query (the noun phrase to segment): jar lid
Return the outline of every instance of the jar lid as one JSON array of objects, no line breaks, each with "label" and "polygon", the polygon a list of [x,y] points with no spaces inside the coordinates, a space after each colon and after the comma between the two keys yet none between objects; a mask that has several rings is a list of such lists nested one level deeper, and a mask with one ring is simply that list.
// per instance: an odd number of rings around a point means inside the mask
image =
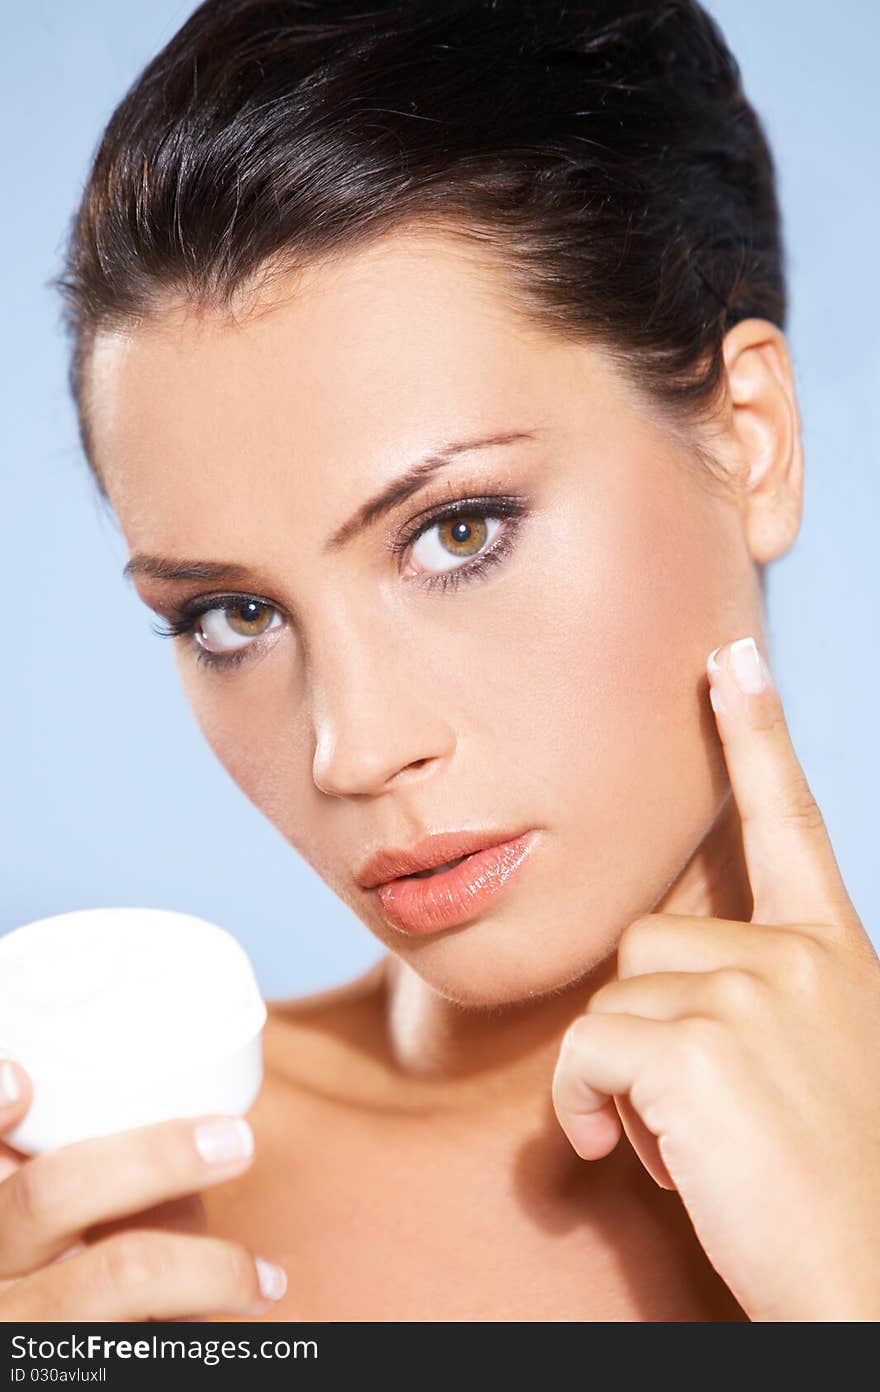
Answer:
[{"label": "jar lid", "polygon": [[171,910],[139,907],[103,907],[67,912],[21,926],[0,937],[0,1052],[36,1075],[70,1078],[152,1077],[177,1073],[208,1059],[221,1057],[247,1044],[263,1028],[268,1013],[246,952],[230,933],[205,919]]}]

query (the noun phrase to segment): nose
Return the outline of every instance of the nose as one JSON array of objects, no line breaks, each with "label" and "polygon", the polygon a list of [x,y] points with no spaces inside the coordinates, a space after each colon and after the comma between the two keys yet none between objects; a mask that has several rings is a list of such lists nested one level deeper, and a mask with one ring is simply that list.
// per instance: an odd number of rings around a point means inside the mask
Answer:
[{"label": "nose", "polygon": [[323,631],[320,654],[312,647],[311,699],[315,737],[313,780],[318,790],[335,797],[381,794],[395,783],[424,771],[431,763],[448,758],[454,747],[454,734],[433,679],[428,678],[402,634],[372,623],[367,633],[347,623],[344,630]]}]

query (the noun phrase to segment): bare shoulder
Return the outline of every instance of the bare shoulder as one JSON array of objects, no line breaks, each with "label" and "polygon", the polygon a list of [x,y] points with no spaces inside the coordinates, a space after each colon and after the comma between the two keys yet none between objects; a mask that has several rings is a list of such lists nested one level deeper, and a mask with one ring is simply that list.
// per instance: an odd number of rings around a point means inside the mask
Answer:
[{"label": "bare shoulder", "polygon": [[358,1079],[377,1069],[382,1070],[385,1054],[385,962],[383,958],[364,974],[337,987],[297,998],[267,1001],[267,1017],[263,1038],[265,1088],[274,1094],[279,1088],[288,1094],[297,1089],[309,1095],[343,1092],[357,1085]]},{"label": "bare shoulder", "polygon": [[384,993],[386,958],[383,957],[363,974],[338,986],[307,995],[285,999],[267,1000],[268,1019],[267,1028],[299,1026],[321,1029],[331,1022],[339,1024],[354,1017],[375,1011],[378,1000]]},{"label": "bare shoulder", "polygon": [[308,1221],[305,1210],[327,1183],[328,1155],[351,1152],[350,1130],[389,1093],[388,1071],[384,1056],[384,974],[381,962],[365,974],[337,988],[287,1000],[268,1000],[263,1039],[263,1081],[259,1094],[247,1114],[255,1139],[255,1157],[250,1167],[238,1177],[204,1190],[201,1195],[208,1232],[237,1240],[272,1256],[284,1231],[302,1236]]}]

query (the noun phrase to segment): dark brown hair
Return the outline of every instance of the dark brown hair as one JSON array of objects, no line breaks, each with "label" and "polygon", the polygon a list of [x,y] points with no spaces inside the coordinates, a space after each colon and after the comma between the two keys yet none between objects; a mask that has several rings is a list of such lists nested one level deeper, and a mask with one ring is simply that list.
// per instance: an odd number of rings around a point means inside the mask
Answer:
[{"label": "dark brown hair", "polygon": [[705,409],[723,380],[722,335],[740,319],[759,315],[784,328],[785,286],[773,163],[759,120],[743,93],[738,67],[713,19],[693,0],[501,0],[376,4],[334,0],[205,0],[142,72],[115,110],[100,140],[70,234],[63,273],[56,278],[72,343],[70,382],[87,460],[91,455],[83,388],[88,349],[96,332],[157,314],[170,299],[227,311],[242,293],[307,262],[354,250],[390,228],[428,220],[501,255],[512,297],[537,321],[559,334],[604,344],[637,384],[676,419]]}]

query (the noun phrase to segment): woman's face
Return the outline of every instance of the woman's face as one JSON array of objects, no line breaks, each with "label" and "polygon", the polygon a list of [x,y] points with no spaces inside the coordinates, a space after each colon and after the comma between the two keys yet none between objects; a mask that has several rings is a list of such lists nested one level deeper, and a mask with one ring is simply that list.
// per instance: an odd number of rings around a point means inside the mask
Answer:
[{"label": "woman's face", "polygon": [[[703,840],[728,790],[705,682],[705,655],[717,644],[761,628],[760,594],[734,494],[710,482],[688,447],[595,348],[555,340],[520,320],[505,298],[503,271],[452,238],[409,232],[286,282],[240,322],[169,309],[155,325],[98,338],[91,364],[90,406],[95,458],[132,555],[216,563],[231,573],[176,581],[133,572],[142,601],[167,621],[191,601],[227,600],[195,621],[205,646],[190,635],[173,639],[184,693],[210,746],[239,787],[384,945],[449,1000],[481,1005],[525,999],[568,984],[612,953],[625,923],[652,908]],[[535,846],[502,896],[465,925],[415,937],[396,928],[354,876],[369,854],[441,831],[483,829],[504,833],[535,828]],[[510,438],[454,454],[415,490],[331,547],[327,541],[370,499],[425,457],[455,442]],[[456,500],[499,495],[513,502],[507,515],[493,514],[491,501],[469,509],[465,527],[435,517]],[[235,664],[208,666],[198,656],[241,657]]]}]

